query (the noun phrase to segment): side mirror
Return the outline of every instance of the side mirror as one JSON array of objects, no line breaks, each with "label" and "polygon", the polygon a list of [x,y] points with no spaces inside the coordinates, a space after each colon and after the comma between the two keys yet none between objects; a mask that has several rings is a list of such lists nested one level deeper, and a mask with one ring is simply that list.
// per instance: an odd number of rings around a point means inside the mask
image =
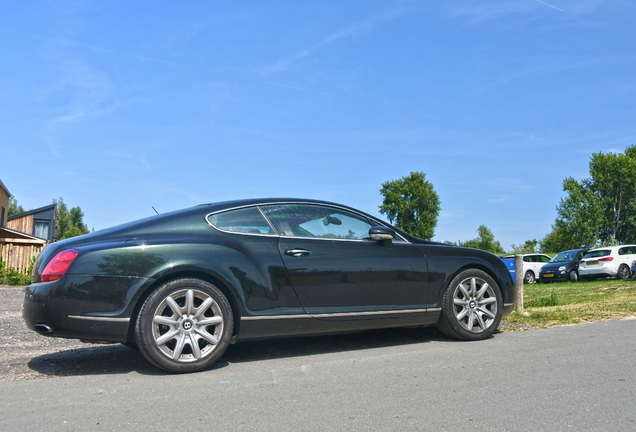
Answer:
[{"label": "side mirror", "polygon": [[382,241],[384,247],[392,247],[392,240],[396,237],[396,233],[391,229],[386,227],[380,226],[376,226],[369,229],[369,235],[372,240],[378,241]]}]

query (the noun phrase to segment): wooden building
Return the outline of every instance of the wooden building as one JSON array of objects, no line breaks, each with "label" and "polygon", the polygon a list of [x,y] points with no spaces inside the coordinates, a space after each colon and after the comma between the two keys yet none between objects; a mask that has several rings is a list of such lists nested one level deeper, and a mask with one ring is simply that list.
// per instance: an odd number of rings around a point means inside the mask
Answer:
[{"label": "wooden building", "polygon": [[33,261],[48,243],[54,240],[56,234],[55,229],[56,206],[55,204],[8,217],[9,198],[12,196],[0,179],[0,260],[5,265],[25,274]]},{"label": "wooden building", "polygon": [[12,196],[0,179],[0,227],[4,227],[8,216],[9,198]]},{"label": "wooden building", "polygon": [[4,227],[0,227],[0,259],[5,265],[26,274],[32,262],[39,254],[48,243],[44,240]]},{"label": "wooden building", "polygon": [[34,237],[42,239],[49,243],[54,241],[57,237],[56,226],[57,207],[55,203],[47,206],[39,208],[11,216],[7,220],[6,227],[19,232],[27,234]]}]

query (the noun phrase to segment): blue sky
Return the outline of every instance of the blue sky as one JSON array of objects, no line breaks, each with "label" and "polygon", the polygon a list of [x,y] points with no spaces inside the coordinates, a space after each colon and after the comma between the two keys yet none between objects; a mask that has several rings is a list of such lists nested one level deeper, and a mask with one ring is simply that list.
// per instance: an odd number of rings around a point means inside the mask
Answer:
[{"label": "blue sky", "polygon": [[99,229],[154,214],[151,205],[164,212],[208,202],[251,197],[308,197],[344,203],[377,216],[381,183],[423,170],[440,196],[442,208],[434,239],[455,241],[475,238],[478,225],[488,225],[505,248],[549,233],[565,177],[586,178],[592,152],[622,151],[636,141],[636,4],[632,1],[561,0],[463,1],[178,2],[138,1],[3,2],[0,18],[0,178],[24,208],[41,207],[60,195],[68,205],[82,207],[87,225]]}]

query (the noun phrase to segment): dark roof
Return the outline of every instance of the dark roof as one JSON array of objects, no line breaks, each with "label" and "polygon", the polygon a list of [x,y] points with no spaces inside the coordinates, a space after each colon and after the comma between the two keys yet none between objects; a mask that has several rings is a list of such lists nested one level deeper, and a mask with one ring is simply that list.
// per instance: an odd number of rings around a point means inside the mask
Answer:
[{"label": "dark roof", "polygon": [[18,231],[5,227],[0,227],[0,238],[22,239],[31,240],[38,240],[44,242],[45,244],[46,240]]},{"label": "dark roof", "polygon": [[56,204],[53,204],[46,206],[35,209],[34,209],[8,217],[7,220],[8,221],[28,215],[32,214],[51,209],[56,207]]},{"label": "dark roof", "polygon": [[0,181],[0,186],[7,192],[10,197],[12,196],[8,189],[7,188],[1,180]]}]

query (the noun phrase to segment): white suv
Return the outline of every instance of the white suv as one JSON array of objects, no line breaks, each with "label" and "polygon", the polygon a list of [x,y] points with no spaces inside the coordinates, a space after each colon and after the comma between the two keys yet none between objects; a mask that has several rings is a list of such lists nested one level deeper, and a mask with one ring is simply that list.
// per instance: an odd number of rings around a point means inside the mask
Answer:
[{"label": "white suv", "polygon": [[630,267],[632,262],[636,257],[636,245],[624,245],[618,246],[608,247],[590,250],[579,263],[579,274],[582,279],[586,279],[606,277],[616,277],[622,279],[630,277],[631,273]]},{"label": "white suv", "polygon": [[[540,269],[552,259],[548,255],[536,253],[532,253],[530,254],[523,254],[523,265],[524,283],[533,284],[535,280],[539,280]],[[499,257],[502,259],[514,259],[516,255],[505,255]],[[509,266],[511,273],[514,273],[514,266]]]}]

